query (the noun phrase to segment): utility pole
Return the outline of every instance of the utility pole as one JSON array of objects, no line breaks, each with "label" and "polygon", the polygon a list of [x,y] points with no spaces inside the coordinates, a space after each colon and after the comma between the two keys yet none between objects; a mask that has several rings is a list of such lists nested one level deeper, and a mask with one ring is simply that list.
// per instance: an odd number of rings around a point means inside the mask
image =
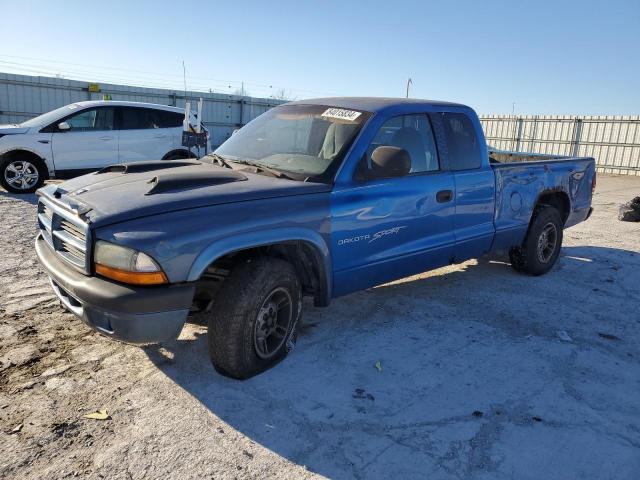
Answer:
[{"label": "utility pole", "polygon": [[409,88],[411,84],[412,86],[412,80],[413,79],[409,78],[406,85],[406,98],[409,98]]}]

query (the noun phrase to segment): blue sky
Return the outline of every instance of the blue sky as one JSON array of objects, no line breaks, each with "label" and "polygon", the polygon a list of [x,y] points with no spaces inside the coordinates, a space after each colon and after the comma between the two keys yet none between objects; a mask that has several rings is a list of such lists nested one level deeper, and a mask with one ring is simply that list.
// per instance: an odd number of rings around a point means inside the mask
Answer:
[{"label": "blue sky", "polygon": [[101,2],[0,0],[0,70],[34,74],[54,74],[94,81],[162,86],[182,88],[182,60],[187,66],[187,87],[225,92],[236,91],[244,80],[247,93],[266,97],[283,88],[294,98],[334,95],[404,96],[407,78],[412,77],[411,97],[465,102],[481,113],[511,113],[514,101],[516,114],[640,114],[640,0],[574,1],[393,1],[267,1],[255,2],[109,1]]}]

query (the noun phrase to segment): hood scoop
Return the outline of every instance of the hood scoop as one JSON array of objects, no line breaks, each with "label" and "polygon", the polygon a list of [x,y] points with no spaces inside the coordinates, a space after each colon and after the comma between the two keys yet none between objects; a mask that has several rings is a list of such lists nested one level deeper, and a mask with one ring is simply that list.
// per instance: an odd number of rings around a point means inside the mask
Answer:
[{"label": "hood scoop", "polygon": [[110,165],[96,172],[96,175],[107,173],[113,173],[113,172],[125,174],[130,173],[142,173],[173,168],[202,165],[200,164],[202,163],[195,161],[164,160],[162,161],[140,162],[137,163]]},{"label": "hood scoop", "polygon": [[216,170],[210,170],[204,171],[198,168],[197,170],[163,174],[156,176],[147,182],[153,186],[150,189],[145,195],[151,195],[179,190],[207,187],[240,181],[246,181],[247,177],[238,172],[229,170],[222,171]]}]

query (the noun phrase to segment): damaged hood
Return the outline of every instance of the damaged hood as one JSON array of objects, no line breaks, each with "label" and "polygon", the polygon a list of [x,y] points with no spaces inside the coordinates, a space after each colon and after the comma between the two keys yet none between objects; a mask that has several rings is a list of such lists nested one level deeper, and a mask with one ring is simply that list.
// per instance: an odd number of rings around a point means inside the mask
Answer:
[{"label": "damaged hood", "polygon": [[197,161],[180,160],[133,163],[111,166],[97,172],[79,177],[60,184],[52,184],[40,189],[38,194],[64,204],[77,212],[95,226],[100,226],[152,215],[174,211],[220,204],[330,191],[331,186],[326,184],[305,182],[272,177],[245,170],[235,170]]}]

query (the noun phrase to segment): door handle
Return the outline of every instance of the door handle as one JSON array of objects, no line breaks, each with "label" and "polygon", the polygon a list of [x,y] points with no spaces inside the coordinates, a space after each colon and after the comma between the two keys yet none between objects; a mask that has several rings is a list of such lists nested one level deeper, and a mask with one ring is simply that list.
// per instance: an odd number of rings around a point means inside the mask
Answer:
[{"label": "door handle", "polygon": [[441,190],[443,191],[439,191],[436,195],[436,199],[438,203],[445,203],[451,201],[453,197],[453,191],[451,190]]},{"label": "door handle", "polygon": [[111,140],[115,137],[109,136],[101,136],[103,137],[99,137],[99,139],[105,141]]},{"label": "door handle", "polygon": [[167,136],[167,134],[157,134],[153,136],[156,138],[166,138]]}]

